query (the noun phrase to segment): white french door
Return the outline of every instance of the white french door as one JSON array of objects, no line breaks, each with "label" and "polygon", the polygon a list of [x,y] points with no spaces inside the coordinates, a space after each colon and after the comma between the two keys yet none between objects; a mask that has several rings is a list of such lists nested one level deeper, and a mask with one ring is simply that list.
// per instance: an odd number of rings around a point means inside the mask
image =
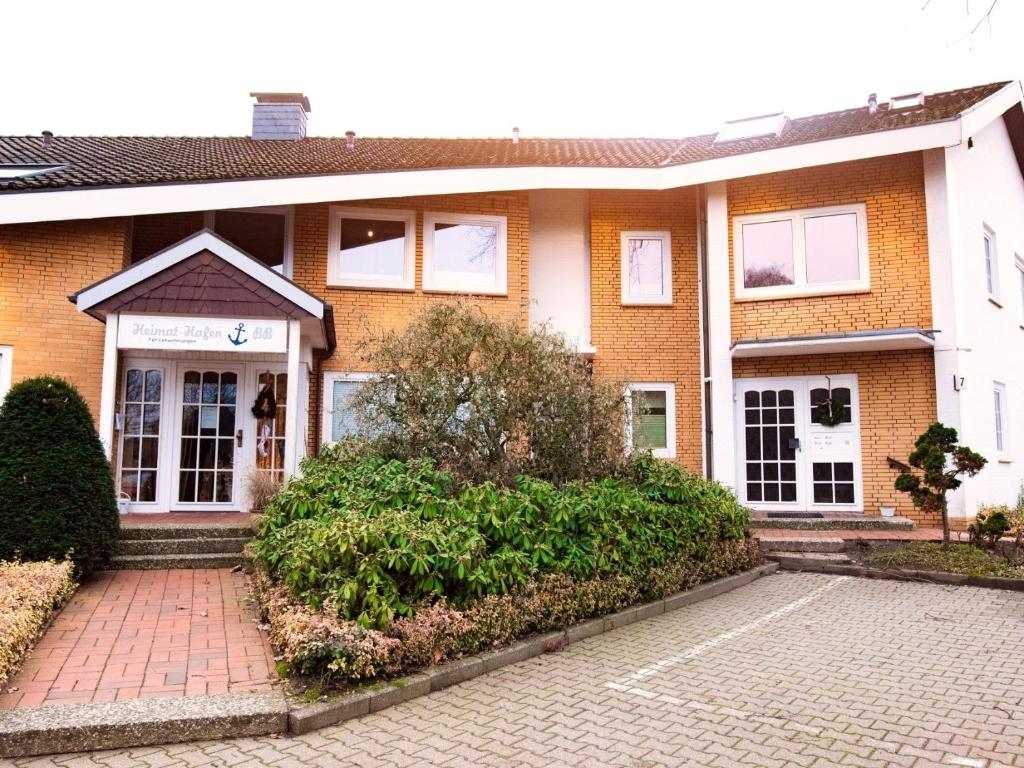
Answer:
[{"label": "white french door", "polygon": [[[860,409],[857,376],[852,374],[831,376],[789,377],[735,380],[737,439],[737,490],[742,503],[753,508],[774,511],[863,511],[860,435]],[[839,422],[831,426],[821,423],[819,405],[830,399]]]}]

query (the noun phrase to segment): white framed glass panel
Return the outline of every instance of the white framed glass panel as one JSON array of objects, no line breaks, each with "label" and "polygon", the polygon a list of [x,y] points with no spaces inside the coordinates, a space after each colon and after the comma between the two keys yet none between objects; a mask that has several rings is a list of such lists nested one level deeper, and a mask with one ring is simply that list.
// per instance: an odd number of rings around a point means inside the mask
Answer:
[{"label": "white framed glass panel", "polygon": [[1005,434],[1006,406],[1006,396],[1005,385],[997,382],[994,384],[993,397],[994,417],[995,439],[997,452],[1004,453],[1006,441]]},{"label": "white framed glass panel", "polygon": [[863,291],[870,287],[866,211],[864,203],[830,207],[738,216],[733,221],[733,249],[736,268],[735,294],[738,299],[772,298]]},{"label": "white framed glass panel", "polygon": [[756,222],[742,225],[743,245],[742,261],[743,265],[743,287],[748,288],[757,288],[795,284],[795,271],[793,241],[793,223],[789,220],[778,221]]},{"label": "white framed glass panel", "polygon": [[660,458],[674,458],[676,453],[675,448],[675,389],[673,384],[665,383],[630,383],[627,387],[626,395],[627,405],[627,437],[629,450],[640,449],[650,450],[653,456]]},{"label": "white framed glass panel", "polygon": [[410,290],[415,287],[415,211],[348,208],[334,206],[330,210],[328,281],[333,286]]},{"label": "white framed glass panel", "polygon": [[119,492],[135,503],[151,503],[157,501],[157,487],[161,432],[161,412],[164,393],[164,372],[160,369],[129,367],[125,372],[121,414],[122,422],[119,458]]},{"label": "white framed glass panel", "polygon": [[0,345],[0,403],[2,403],[11,386],[12,380],[12,371],[13,347],[8,345]]},{"label": "white framed glass panel", "polygon": [[621,237],[621,299],[623,304],[651,304],[666,305],[672,302],[671,236],[669,232],[622,232]]},{"label": "white framed glass panel", "polygon": [[502,216],[482,216],[455,214],[426,213],[424,219],[423,269],[423,290],[493,294],[505,294],[507,290],[507,218]]},{"label": "white framed glass panel", "polygon": [[1023,328],[1024,326],[1024,262],[1019,255],[1015,255],[1015,264],[1018,283],[1018,289],[1021,306],[1020,323]]},{"label": "white framed glass panel", "polygon": [[994,299],[998,299],[999,293],[998,268],[998,261],[995,235],[993,231],[986,226],[983,235],[983,247],[984,263],[986,286],[989,296]]},{"label": "white framed glass panel", "polygon": [[806,262],[806,279],[809,284],[822,283],[839,283],[857,281],[860,276],[859,240],[856,213],[844,213],[826,216],[811,216],[804,219]]},{"label": "white framed glass panel", "polygon": [[328,372],[324,374],[323,399],[323,418],[322,439],[323,443],[332,443],[343,438],[355,435],[358,431],[358,424],[353,411],[351,398],[365,382],[372,378],[373,374],[367,373],[346,373]]}]

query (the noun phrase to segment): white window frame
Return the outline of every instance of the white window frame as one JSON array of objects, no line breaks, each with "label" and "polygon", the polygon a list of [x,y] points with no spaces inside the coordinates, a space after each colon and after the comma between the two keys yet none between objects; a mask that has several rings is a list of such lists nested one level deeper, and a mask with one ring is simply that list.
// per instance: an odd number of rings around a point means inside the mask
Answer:
[{"label": "white window frame", "polygon": [[13,360],[13,346],[7,345],[0,345],[0,403],[2,403],[12,384]]},{"label": "white window frame", "polygon": [[1019,299],[1020,299],[1020,309],[1019,322],[1021,327],[1024,328],[1024,260],[1019,254],[1015,254],[1015,270],[1017,275]]},{"label": "white window frame", "polygon": [[335,443],[333,435],[333,391],[334,383],[340,381],[354,383],[362,383],[374,378],[379,374],[364,372],[346,372],[328,371],[323,373],[322,396],[322,414],[321,445],[331,445]]},{"label": "white window frame", "polygon": [[[672,305],[672,260],[671,233],[667,231],[622,231],[620,237],[620,269],[621,303],[625,305]],[[629,243],[631,239],[661,240],[663,257],[662,270],[663,293],[656,295],[634,295],[629,292]]]},{"label": "white window frame", "polygon": [[[335,206],[329,208],[328,273],[328,286],[333,287],[343,287],[409,291],[415,289],[416,217],[415,210],[381,209]],[[402,221],[405,225],[405,237],[402,276],[394,276],[344,272],[341,267],[341,221],[346,218],[388,221]]]},{"label": "white window frame", "polygon": [[655,458],[672,459],[676,458],[676,424],[675,389],[674,383],[664,382],[629,382],[626,387],[625,393],[626,413],[626,451],[627,455],[633,451],[633,392],[640,391],[664,391],[666,395],[666,448],[651,449],[651,453]]},{"label": "white window frame", "polygon": [[[733,252],[735,283],[735,299],[740,300],[752,300],[864,292],[870,289],[870,276],[866,203],[852,203],[840,205],[744,215],[733,217]],[[859,271],[860,276],[857,280],[809,284],[806,277],[805,220],[809,218],[853,213],[857,216]],[[746,288],[743,283],[743,225],[789,220],[792,224],[794,284],[787,285]]]},{"label": "white window frame", "polygon": [[[277,215],[284,217],[284,236],[282,266],[280,274],[289,279],[293,279],[294,245],[294,206],[289,205],[285,206],[267,206],[252,208],[239,208],[219,209],[226,212],[257,213]],[[216,218],[217,210],[204,211],[204,227],[216,233]]]},{"label": "white window frame", "polygon": [[[465,293],[487,295],[507,295],[508,254],[507,217],[486,215],[428,212],[423,215],[423,271],[422,280],[423,290],[428,292]],[[457,278],[439,279],[434,272],[434,225],[438,223],[460,225],[492,226],[497,228],[497,238],[495,260],[495,271],[493,277],[484,275],[477,276],[467,274]]]},{"label": "white window frame", "polygon": [[994,380],[993,385],[993,412],[995,445],[997,453],[1000,458],[1005,458],[1008,453],[1008,410],[1006,384]]},{"label": "white window frame", "polygon": [[[994,230],[987,225],[983,225],[983,254],[985,274],[985,284],[988,297],[999,304],[999,267],[997,240]],[[987,253],[985,248],[987,244]]]}]

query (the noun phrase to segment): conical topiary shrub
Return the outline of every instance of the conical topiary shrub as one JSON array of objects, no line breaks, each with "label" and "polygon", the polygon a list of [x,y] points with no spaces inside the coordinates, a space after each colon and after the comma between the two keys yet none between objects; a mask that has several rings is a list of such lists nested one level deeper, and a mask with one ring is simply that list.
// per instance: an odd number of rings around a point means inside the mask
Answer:
[{"label": "conical topiary shrub", "polygon": [[0,409],[0,559],[19,557],[24,560],[61,559],[69,553],[81,573],[86,574],[103,565],[113,553],[119,522],[112,474],[87,405],[74,386],[59,378],[45,376],[26,380],[11,388]]}]

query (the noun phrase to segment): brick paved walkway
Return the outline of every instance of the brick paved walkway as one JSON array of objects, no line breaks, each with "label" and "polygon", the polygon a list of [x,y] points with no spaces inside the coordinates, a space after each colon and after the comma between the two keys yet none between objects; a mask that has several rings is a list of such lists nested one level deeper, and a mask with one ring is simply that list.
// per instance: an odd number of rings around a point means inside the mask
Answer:
[{"label": "brick paved walkway", "polygon": [[1024,593],[803,574],[779,574],[703,603],[629,626],[375,714],[301,737],[239,739],[19,761],[16,765],[125,768],[159,766],[427,766],[767,766],[1024,766]]},{"label": "brick paved walkway", "polygon": [[268,645],[254,623],[243,573],[212,570],[103,571],[85,583],[58,615],[0,699],[0,707],[111,701],[127,699],[268,690],[272,684],[274,664]]}]

